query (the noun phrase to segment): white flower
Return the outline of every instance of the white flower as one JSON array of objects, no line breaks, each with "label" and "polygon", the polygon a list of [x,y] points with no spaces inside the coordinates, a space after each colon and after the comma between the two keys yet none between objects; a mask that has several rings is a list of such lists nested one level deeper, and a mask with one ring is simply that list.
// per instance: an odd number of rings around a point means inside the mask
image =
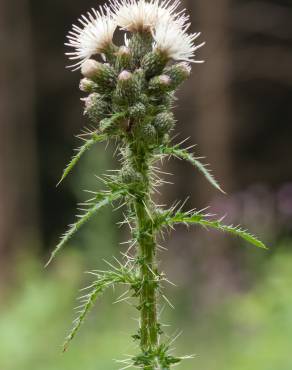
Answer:
[{"label": "white flower", "polygon": [[153,36],[154,40],[153,48],[160,51],[164,54],[170,59],[192,62],[197,63],[203,63],[203,61],[195,60],[195,51],[199,48],[203,46],[205,42],[195,46],[194,42],[200,35],[202,33],[195,33],[191,34],[187,33],[191,23],[185,25],[185,18],[179,17],[174,21],[170,19],[167,21],[164,20],[160,21],[153,32]]},{"label": "white flower", "polygon": [[92,13],[88,12],[87,16],[83,15],[79,19],[81,26],[73,25],[73,30],[68,33],[68,43],[64,44],[75,49],[75,51],[66,53],[71,60],[80,60],[69,67],[77,67],[74,69],[78,69],[84,61],[88,60],[93,55],[103,53],[108,45],[112,43],[113,35],[116,29],[117,25],[108,9],[104,10],[101,6],[99,11],[92,8]]},{"label": "white flower", "polygon": [[[131,32],[142,31],[148,32],[153,31],[162,19],[168,20],[171,19],[175,19],[183,12],[175,13],[180,4],[180,0],[175,0],[171,5],[171,0],[149,0],[151,1],[143,0],[111,0],[111,7],[114,13],[114,17],[118,25],[123,29]],[[188,17],[187,18],[185,15],[181,16],[181,20],[187,21]]]}]

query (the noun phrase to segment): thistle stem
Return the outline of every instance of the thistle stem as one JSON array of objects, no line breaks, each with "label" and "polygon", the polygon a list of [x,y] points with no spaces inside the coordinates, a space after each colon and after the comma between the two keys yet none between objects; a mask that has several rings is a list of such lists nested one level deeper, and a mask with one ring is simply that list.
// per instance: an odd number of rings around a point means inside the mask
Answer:
[{"label": "thistle stem", "polygon": [[140,274],[142,285],[140,295],[141,321],[141,348],[144,353],[155,348],[158,342],[157,325],[157,300],[156,295],[157,283],[155,278],[157,269],[156,264],[156,245],[153,236],[150,231],[145,229],[145,224],[149,224],[149,217],[145,209],[145,205],[140,201],[135,201],[135,208],[139,233],[139,254],[138,256],[140,264]]},{"label": "thistle stem", "polygon": [[[151,215],[152,209],[150,194],[152,185],[150,173],[149,158],[152,154],[136,146],[130,149],[132,153],[130,161],[132,169],[139,175],[141,182],[139,189],[143,189],[143,191],[139,191],[134,202],[134,209],[136,221],[136,230],[134,231],[138,237],[138,243],[137,260],[140,266],[140,271],[141,287],[139,295],[140,323],[140,346],[143,353],[147,353],[155,350],[158,345],[159,325],[157,321],[157,290],[159,286],[159,277],[157,269],[156,254],[156,244]],[[143,368],[150,370],[147,365]]]}]

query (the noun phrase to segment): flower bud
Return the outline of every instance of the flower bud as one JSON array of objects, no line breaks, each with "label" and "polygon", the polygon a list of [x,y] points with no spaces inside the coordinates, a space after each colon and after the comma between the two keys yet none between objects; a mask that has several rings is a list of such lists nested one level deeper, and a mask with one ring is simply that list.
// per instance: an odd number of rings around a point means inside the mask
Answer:
[{"label": "flower bud", "polygon": [[136,139],[140,141],[146,145],[156,145],[158,142],[158,133],[155,127],[149,122],[147,123],[142,121],[140,122],[136,122],[132,127],[132,133],[135,138]]},{"label": "flower bud", "polygon": [[132,79],[133,75],[132,73],[127,71],[128,70],[125,70],[121,72],[118,77],[118,83],[119,81],[122,85],[122,83],[126,83]]},{"label": "flower bud", "polygon": [[82,78],[84,79],[81,79],[79,87],[81,91],[89,93],[94,91],[94,86],[95,86],[94,82],[87,78]]},{"label": "flower bud", "polygon": [[146,79],[149,79],[153,77],[161,74],[166,65],[168,60],[165,54],[162,53],[158,50],[156,50],[147,54],[146,54],[142,61],[142,67],[144,70]]},{"label": "flower bud", "polygon": [[137,103],[137,104],[133,106],[129,109],[129,113],[132,119],[139,119],[144,117],[146,113],[146,108],[144,104],[142,103]]},{"label": "flower bud", "polygon": [[173,128],[175,124],[175,120],[173,114],[170,112],[162,112],[156,116],[154,121],[153,124],[157,131],[160,137],[162,137],[166,134],[170,132]]},{"label": "flower bud", "polygon": [[183,63],[176,64],[169,67],[164,70],[164,74],[170,77],[171,81],[171,87],[173,90],[177,88],[183,82],[190,77],[191,72],[191,68],[189,64],[185,62],[181,62]]},{"label": "flower bud", "polygon": [[83,76],[89,79],[92,79],[99,71],[101,67],[101,63],[98,62],[92,59],[87,59],[81,66],[81,72]]},{"label": "flower bud", "polygon": [[139,79],[130,72],[126,70],[124,70],[119,74],[117,84],[116,90],[114,96],[114,102],[119,105],[125,105],[132,104],[136,101],[140,94],[140,86]]},{"label": "flower bud", "polygon": [[154,93],[158,95],[161,93],[163,93],[169,91],[171,88],[172,83],[171,79],[168,75],[164,74],[165,75],[162,75],[152,78],[149,83],[149,90]]},{"label": "flower bud", "polygon": [[149,124],[145,124],[140,127],[139,134],[143,140],[143,141],[149,145],[153,145],[157,143],[158,141],[158,135],[157,131],[153,125]]},{"label": "flower bud", "polygon": [[106,63],[100,63],[91,59],[89,59],[82,64],[81,70],[83,75],[91,80],[96,83],[95,90],[101,94],[108,93],[115,87],[116,79],[116,73],[114,69],[110,65]]},{"label": "flower bud", "polygon": [[103,118],[108,114],[108,105],[102,98],[100,94],[96,93],[91,93],[87,98],[83,99],[85,102],[85,108],[84,113],[94,122],[98,121]]}]

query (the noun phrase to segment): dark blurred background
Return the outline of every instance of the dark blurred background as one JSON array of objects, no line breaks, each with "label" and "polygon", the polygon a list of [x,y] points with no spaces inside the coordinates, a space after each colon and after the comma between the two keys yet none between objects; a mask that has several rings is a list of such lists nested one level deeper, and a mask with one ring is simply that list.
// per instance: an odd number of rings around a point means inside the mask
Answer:
[{"label": "dark blurred background", "polygon": [[[291,104],[292,96],[292,1],[222,0],[216,3],[204,0],[183,1],[190,12],[194,31],[200,31],[207,45],[198,51],[198,58],[207,61],[202,65],[194,65],[191,79],[181,88],[175,114],[178,120],[176,142],[189,136],[188,145],[196,143],[195,152],[210,163],[216,177],[227,192],[227,197],[216,193],[194,168],[179,161],[165,162],[166,170],[174,174],[169,180],[175,184],[164,187],[159,203],[170,202],[189,197],[188,208],[203,208],[210,205],[210,212],[226,216],[225,222],[244,225],[270,246],[270,251],[259,251],[227,237],[202,230],[178,228],[167,241],[168,251],[161,255],[162,267],[179,287],[170,289],[168,295],[176,307],[175,311],[165,309],[164,318],[166,323],[172,320],[171,335],[179,327],[185,334],[176,343],[181,353],[198,353],[197,359],[182,365],[181,369],[228,370],[290,370],[292,365],[289,348],[292,338],[291,255],[292,213]],[[103,258],[110,259],[126,249],[120,242],[127,240],[127,231],[115,226],[121,215],[109,209],[84,228],[79,236],[70,243],[52,267],[44,271],[43,265],[67,224],[73,221],[77,203],[87,198],[82,189],[95,189],[100,186],[95,176],[118,166],[112,155],[112,148],[101,145],[85,156],[73,175],[56,189],[56,184],[73,151],[80,143],[74,136],[88,123],[84,116],[78,88],[80,75],[66,70],[67,60],[64,54],[65,36],[80,15],[104,1],[73,1],[0,0],[0,37],[1,43],[0,82],[0,370],[11,370],[39,368],[43,370],[69,369],[106,369],[119,368],[110,361],[134,350],[128,337],[135,327],[133,308],[112,305],[112,294],[108,294],[98,305],[87,325],[66,356],[59,357],[59,346],[73,316],[72,309],[77,291],[87,281],[81,271],[104,266]]]}]

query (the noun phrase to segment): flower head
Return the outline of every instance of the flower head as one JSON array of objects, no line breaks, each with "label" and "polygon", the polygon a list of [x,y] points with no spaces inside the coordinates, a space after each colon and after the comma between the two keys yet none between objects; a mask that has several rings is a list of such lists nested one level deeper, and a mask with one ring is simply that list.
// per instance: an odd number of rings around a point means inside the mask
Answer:
[{"label": "flower head", "polygon": [[[162,19],[174,19],[182,12],[176,13],[176,11],[180,4],[180,0],[176,0],[171,4],[171,0],[162,0],[164,1],[156,0],[111,0],[111,7],[114,13],[114,17],[118,25],[123,29],[132,32],[152,32],[154,29]],[[184,15],[185,22],[188,18]]]},{"label": "flower head", "polygon": [[92,8],[92,13],[88,12],[87,16],[83,15],[78,19],[81,26],[73,25],[73,30],[68,33],[68,42],[66,45],[75,49],[75,51],[66,53],[71,60],[78,60],[78,62],[70,66],[78,69],[84,61],[88,60],[93,55],[103,53],[112,42],[114,32],[117,26],[109,10],[104,10],[101,6],[99,11]]},{"label": "flower head", "polygon": [[187,32],[191,24],[185,24],[185,18],[179,17],[174,21],[171,19],[166,21],[164,20],[158,23],[153,33],[154,42],[153,47],[154,49],[158,50],[164,54],[170,59],[185,61],[198,63],[202,63],[204,61],[198,61],[194,59],[196,50],[201,47],[205,44],[204,42],[198,45],[195,45],[194,42],[200,35],[200,33],[196,33],[190,34]]}]

